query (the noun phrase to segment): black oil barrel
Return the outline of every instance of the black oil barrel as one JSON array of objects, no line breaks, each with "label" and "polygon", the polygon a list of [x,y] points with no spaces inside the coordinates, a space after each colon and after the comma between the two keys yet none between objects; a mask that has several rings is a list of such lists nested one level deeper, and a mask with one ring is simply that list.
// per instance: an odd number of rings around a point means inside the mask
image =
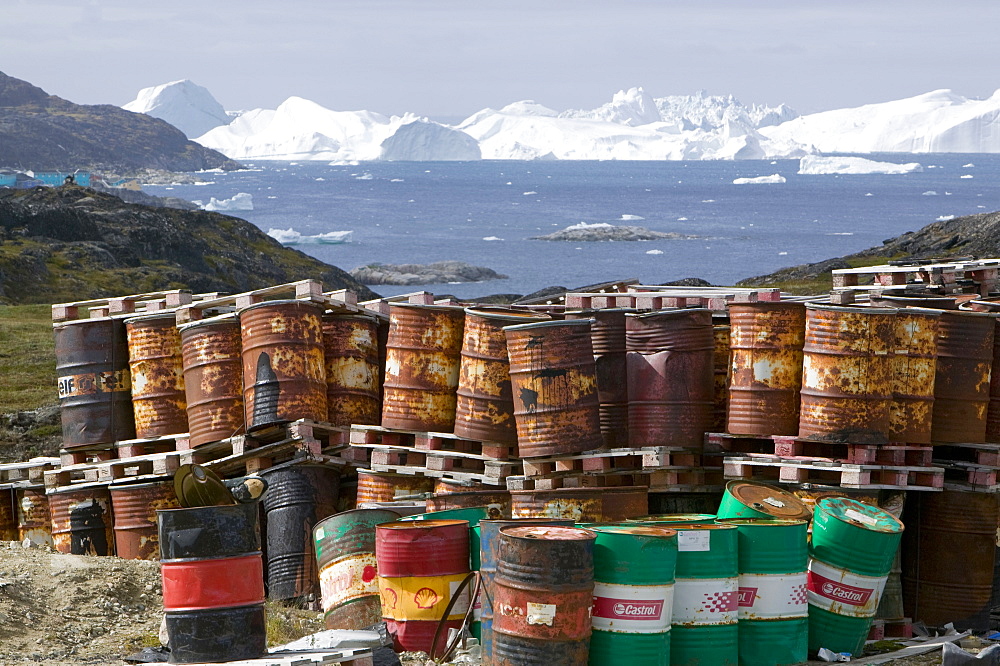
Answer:
[{"label": "black oil barrel", "polygon": [[266,577],[268,598],[276,600],[301,599],[307,601],[318,600],[320,596],[319,577],[312,532],[314,526],[322,520],[337,513],[339,474],[334,468],[310,465],[299,465],[261,474],[268,481],[268,489],[263,498],[266,530]]},{"label": "black oil barrel", "polygon": [[157,512],[165,618],[172,663],[224,662],[261,657],[266,653],[263,572],[257,502],[231,505],[161,510]]}]

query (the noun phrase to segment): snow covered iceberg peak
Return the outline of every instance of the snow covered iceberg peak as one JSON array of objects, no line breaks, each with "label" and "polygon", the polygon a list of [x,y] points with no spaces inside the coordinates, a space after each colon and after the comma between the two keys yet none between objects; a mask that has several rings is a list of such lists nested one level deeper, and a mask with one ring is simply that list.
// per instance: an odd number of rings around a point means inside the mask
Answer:
[{"label": "snow covered iceberg peak", "polygon": [[560,117],[596,120],[630,126],[639,126],[661,121],[661,115],[653,98],[640,87],[634,87],[627,90],[619,90],[613,97],[612,101],[593,110],[570,110],[560,114]]},{"label": "snow covered iceberg peak", "polygon": [[121,107],[126,110],[149,115],[163,120],[179,129],[189,138],[197,137],[218,126],[228,124],[232,119],[207,89],[188,80],[180,80],[140,90],[135,100]]}]

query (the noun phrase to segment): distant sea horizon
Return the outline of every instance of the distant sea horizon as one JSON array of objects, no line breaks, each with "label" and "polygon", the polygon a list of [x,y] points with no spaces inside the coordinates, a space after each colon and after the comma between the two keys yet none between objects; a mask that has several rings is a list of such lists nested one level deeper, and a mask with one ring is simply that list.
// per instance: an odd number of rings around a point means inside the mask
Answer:
[{"label": "distant sea horizon", "polygon": [[[721,286],[788,267],[833,258],[881,245],[883,241],[942,219],[1000,210],[1000,154],[903,154],[860,154],[871,161],[922,164],[923,171],[897,175],[798,175],[799,160],[701,161],[599,161],[372,162],[336,166],[325,162],[256,162],[237,172],[200,172],[201,185],[143,186],[151,194],[203,201],[230,199],[242,192],[253,196],[253,209],[227,212],[263,229],[292,229],[305,236],[352,230],[350,243],[299,245],[295,248],[346,271],[372,263],[419,264],[455,259],[507,274],[509,279],[470,283],[406,286],[372,285],[383,296],[422,290],[470,299],[498,293],[526,294],[553,285],[573,288],[606,281],[634,278],[651,285],[695,276]],[[696,238],[608,242],[571,242],[531,240],[581,222],[639,226],[656,231],[690,235]],[[735,179],[777,175],[784,177],[784,183],[732,184]]]}]

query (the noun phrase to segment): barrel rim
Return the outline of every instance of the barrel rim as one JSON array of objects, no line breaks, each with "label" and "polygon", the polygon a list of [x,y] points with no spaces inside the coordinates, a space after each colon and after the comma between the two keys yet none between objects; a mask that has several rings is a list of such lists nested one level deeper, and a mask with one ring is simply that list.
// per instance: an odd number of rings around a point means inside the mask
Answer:
[{"label": "barrel rim", "polygon": [[239,323],[237,312],[230,312],[208,318],[185,323],[177,325],[178,330],[182,333],[198,327],[207,327],[219,324]]},{"label": "barrel rim", "polygon": [[784,518],[763,518],[741,517],[733,517],[729,518],[717,518],[718,524],[731,524],[739,526],[784,526],[807,525],[809,521],[804,519]]},{"label": "barrel rim", "polygon": [[676,538],[678,529],[673,527],[660,527],[648,525],[615,523],[579,523],[579,527],[601,534],[621,534],[654,538],[660,538],[667,539]]},{"label": "barrel rim", "polygon": [[870,307],[850,306],[841,306],[837,305],[807,302],[806,305],[807,310],[817,310],[836,313],[875,314],[893,315],[899,308]]},{"label": "barrel rim", "polygon": [[[816,502],[814,516],[816,511],[821,511],[822,514],[845,524],[858,527],[875,532],[890,534],[902,533],[905,527],[901,520],[884,509],[847,497],[826,497]],[[877,513],[880,519],[878,525],[868,525],[860,521],[852,520],[843,515],[847,508],[842,506],[849,503],[853,507],[857,507],[869,514]]]},{"label": "barrel rim", "polygon": [[469,521],[458,519],[442,519],[438,520],[430,520],[392,521],[375,525],[376,530],[382,529],[387,530],[402,530],[425,529],[431,527],[447,527],[461,525],[469,526]]},{"label": "barrel rim", "polygon": [[81,325],[102,322],[112,322],[116,321],[123,322],[131,316],[128,315],[113,315],[113,316],[86,318],[68,321],[58,322],[53,322],[52,327],[54,329],[58,329],[76,325]]},{"label": "barrel rim", "polygon": [[467,307],[463,310],[467,316],[477,317],[481,319],[503,321],[513,321],[530,323],[550,321],[551,317],[547,315],[539,315],[533,312],[527,311],[488,312],[481,308]]},{"label": "barrel rim", "polygon": [[668,522],[688,519],[692,519],[712,521],[716,520],[718,514],[696,513],[668,513],[666,514],[650,514],[628,518],[627,522]]},{"label": "barrel rim", "polygon": [[322,314],[324,323],[334,321],[346,321],[359,320],[378,324],[378,317],[373,314],[368,314],[357,312],[348,312],[326,311]]},{"label": "barrel rim", "polygon": [[501,328],[505,332],[518,332],[538,328],[555,327],[559,326],[568,327],[581,327],[585,326],[589,328],[591,324],[589,319],[584,319],[570,320],[562,319],[560,320],[552,320],[507,326]]},{"label": "barrel rim", "polygon": [[990,318],[995,319],[1000,318],[1000,312],[981,312],[969,310],[955,309],[957,310],[941,310],[941,315],[958,316],[977,318]]},{"label": "barrel rim", "polygon": [[808,508],[802,500],[792,492],[777,486],[760,482],[743,479],[734,479],[727,482],[724,492],[748,508],[763,512],[750,505],[735,489],[742,488],[761,488],[779,495],[784,498],[789,498],[794,505],[796,502],[800,510],[799,513],[808,513]]},{"label": "barrel rim", "polygon": [[291,299],[279,299],[277,300],[269,300],[249,305],[240,309],[236,313],[237,317],[248,311],[255,309],[259,309],[269,307],[282,307],[290,305],[302,306],[307,309],[313,309],[318,311],[322,314],[324,310],[322,305],[307,300]]},{"label": "barrel rim", "polygon": [[[500,527],[499,534],[509,538],[513,538],[537,541],[577,541],[582,542],[595,540],[597,536],[595,532],[584,528],[572,526],[550,525],[532,525]],[[563,534],[564,538],[554,539],[541,539],[530,537],[527,532],[538,529],[557,530],[559,534]]]},{"label": "barrel rim", "polygon": [[460,305],[430,304],[406,303],[390,303],[390,313],[393,308],[400,308],[416,310],[435,311],[445,313],[450,313],[465,312],[465,307]]},{"label": "barrel rim", "polygon": [[384,511],[388,513],[393,513],[399,516],[400,514],[392,509],[382,508],[357,508],[339,512],[316,522],[313,528],[314,533],[322,526],[335,519],[362,512]]},{"label": "barrel rim", "polygon": [[726,302],[727,313],[735,309],[761,310],[763,311],[772,310],[801,310],[804,314],[806,307],[806,302],[787,300],[779,301],[736,302]]},{"label": "barrel rim", "polygon": [[626,313],[626,317],[637,319],[668,318],[679,317],[686,314],[695,313],[710,313],[714,312],[709,308],[671,308],[669,309],[663,309],[650,312]]},{"label": "barrel rim", "polygon": [[736,525],[730,525],[719,523],[694,523],[689,525],[684,525],[673,528],[679,531],[702,530],[721,530],[725,531],[730,530],[736,530],[738,529]]},{"label": "barrel rim", "polygon": [[176,323],[176,311],[165,311],[167,312],[144,313],[137,315],[130,315],[125,318],[123,322],[127,325],[137,322],[153,321],[161,319],[169,319]]}]

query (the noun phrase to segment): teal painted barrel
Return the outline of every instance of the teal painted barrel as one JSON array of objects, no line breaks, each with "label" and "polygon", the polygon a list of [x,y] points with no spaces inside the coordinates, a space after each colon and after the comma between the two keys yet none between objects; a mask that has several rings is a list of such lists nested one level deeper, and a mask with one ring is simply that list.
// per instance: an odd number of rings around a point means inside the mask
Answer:
[{"label": "teal painted barrel", "polygon": [[811,514],[808,507],[794,494],[776,486],[750,481],[733,480],[727,483],[717,515],[718,519],[732,518],[779,519],[794,519],[809,520]]},{"label": "teal painted barrel", "polygon": [[901,540],[903,524],[892,515],[871,505],[847,498],[825,498],[818,501],[814,509],[808,575],[809,628],[809,651],[814,652],[822,647],[837,652],[860,654]]},{"label": "teal painted barrel", "polygon": [[598,525],[585,527],[597,534],[594,547],[594,592],[589,664],[595,666],[619,663],[647,666],[669,666],[674,580],[677,556],[677,532],[673,529],[640,525]]},{"label": "teal painted barrel", "polygon": [[634,518],[630,518],[625,522],[654,526],[662,526],[667,525],[671,526],[697,524],[713,524],[717,517],[713,514],[689,513],[678,513],[676,514],[660,514],[640,516]]},{"label": "teal painted barrel", "polygon": [[736,666],[738,662],[738,532],[735,526],[719,524],[678,526],[678,553],[675,580],[671,638],[671,664],[678,666]]},{"label": "teal painted barrel", "polygon": [[723,519],[722,524],[735,526],[738,530],[739,606],[739,666],[786,666],[806,661],[808,654],[808,633],[807,572],[808,561],[807,522],[803,520],[755,519]]}]

